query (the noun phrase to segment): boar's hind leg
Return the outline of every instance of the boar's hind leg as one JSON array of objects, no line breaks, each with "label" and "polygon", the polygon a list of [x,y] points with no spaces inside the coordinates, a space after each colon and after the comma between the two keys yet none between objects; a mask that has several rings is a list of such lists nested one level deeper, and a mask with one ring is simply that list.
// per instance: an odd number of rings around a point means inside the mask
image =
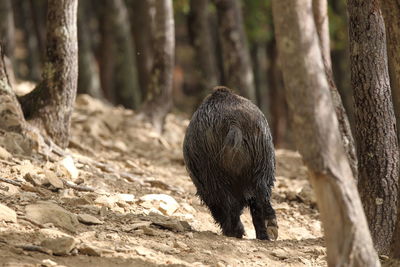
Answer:
[{"label": "boar's hind leg", "polygon": [[267,192],[260,194],[253,198],[249,200],[250,210],[251,214],[256,233],[256,238],[262,240],[276,240],[278,236],[278,227],[276,221],[276,217],[275,212],[270,203],[269,198]]},{"label": "boar's hind leg", "polygon": [[214,219],[217,223],[221,226],[223,234],[230,237],[242,238],[244,234],[244,228],[242,223],[239,219],[243,209],[243,205],[236,204],[234,205],[230,205],[222,204],[217,204],[209,205],[209,208]]}]

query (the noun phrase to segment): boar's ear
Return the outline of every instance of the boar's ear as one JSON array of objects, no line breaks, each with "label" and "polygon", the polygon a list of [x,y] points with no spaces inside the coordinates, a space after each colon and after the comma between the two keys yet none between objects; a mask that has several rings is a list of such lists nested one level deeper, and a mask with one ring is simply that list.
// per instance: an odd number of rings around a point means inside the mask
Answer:
[{"label": "boar's ear", "polygon": [[232,93],[232,90],[227,87],[223,86],[217,86],[213,88],[213,92],[223,92]]}]

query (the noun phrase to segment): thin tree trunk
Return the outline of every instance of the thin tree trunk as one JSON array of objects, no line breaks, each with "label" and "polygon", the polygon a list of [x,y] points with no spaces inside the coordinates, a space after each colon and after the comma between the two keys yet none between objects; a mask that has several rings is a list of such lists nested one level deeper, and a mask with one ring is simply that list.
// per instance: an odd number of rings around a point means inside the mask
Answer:
[{"label": "thin tree trunk", "polygon": [[49,0],[48,4],[47,21],[47,31],[46,60],[44,65],[42,81],[35,90],[20,99],[24,112],[26,118],[30,120],[33,124],[38,126],[41,130],[49,135],[55,143],[63,148],[67,147],[69,139],[70,122],[77,89],[78,59],[77,30],[77,0]]},{"label": "thin tree trunk", "polygon": [[338,121],[334,109],[325,72],[316,29],[312,13],[312,0],[273,0],[273,7],[274,22],[288,103],[293,116],[293,125],[295,133],[295,142],[311,174],[310,181],[316,193],[317,201],[324,229],[327,254],[328,266],[380,266],[378,258],[373,246],[362,207],[347,158],[343,148],[338,127]]},{"label": "thin tree trunk", "polygon": [[215,46],[213,41],[210,27],[209,12],[209,0],[190,0],[190,11],[188,19],[189,35],[191,44],[194,48],[196,61],[201,73],[200,84],[202,92],[206,92],[210,89],[219,84],[219,77],[215,52]]},{"label": "thin tree trunk", "polygon": [[113,34],[114,48],[115,48],[113,56],[115,57],[114,61],[113,86],[115,93],[115,99],[117,104],[121,104],[128,108],[138,108],[141,102],[141,93],[139,87],[136,68],[134,50],[135,52],[134,45],[132,38],[130,24],[128,18],[128,11],[126,6],[124,0],[114,0],[112,1],[106,0],[102,2],[104,4],[105,12],[109,12],[109,23]]},{"label": "thin tree trunk", "polygon": [[270,104],[270,100],[268,96],[269,91],[267,79],[267,51],[266,47],[267,47],[266,43],[262,42],[255,42],[250,49],[254,72],[254,76],[256,95],[257,105],[269,120],[271,118],[270,109],[269,110]]},{"label": "thin tree trunk", "polygon": [[330,54],[330,44],[328,22],[328,4],[327,0],[313,0],[313,13],[317,31],[325,70],[335,110],[339,123],[339,129],[344,147],[355,179],[358,179],[357,160],[355,145],[348,118],[339,93],[333,78],[331,57]]},{"label": "thin tree trunk", "polygon": [[[387,50],[389,66],[390,80],[391,82],[392,96],[397,126],[400,125],[400,0],[386,0],[384,1],[380,0],[380,4],[385,23],[387,46]],[[397,223],[394,231],[391,253],[395,258],[400,258],[400,193],[398,199]],[[397,129],[398,140],[400,140],[400,131]]]},{"label": "thin tree trunk", "polygon": [[82,94],[85,93],[97,98],[102,98],[103,96],[102,92],[100,89],[100,82],[99,75],[92,48],[91,39],[91,34],[87,24],[90,22],[89,10],[88,1],[80,1],[78,5],[78,45],[79,49],[78,60],[79,69],[78,76],[78,93]]},{"label": "thin tree trunk", "polygon": [[282,73],[278,61],[278,54],[276,44],[276,40],[274,39],[267,44],[267,50],[269,61],[270,59],[269,66],[267,72],[269,92],[268,98],[270,99],[271,127],[273,140],[275,147],[282,147],[287,140],[288,124],[288,116],[287,103],[285,98],[284,87],[282,79]]},{"label": "thin tree trunk", "polygon": [[357,148],[359,164],[359,174],[358,187],[368,221],[370,230],[378,253],[388,254],[396,221],[399,171],[399,154],[396,130],[396,124],[391,97],[386,50],[386,40],[384,22],[377,2],[373,0],[348,0],[349,23],[351,81],[354,92]]},{"label": "thin tree trunk", "polygon": [[144,115],[147,116],[157,131],[161,133],[163,130],[166,116],[172,107],[172,92],[173,76],[174,58],[175,42],[174,21],[172,0],[157,1],[154,1],[155,13],[155,30],[153,33],[153,41],[154,61],[149,88],[146,97],[146,101],[142,110]]},{"label": "thin tree trunk", "polygon": [[3,53],[10,59],[12,59],[15,45],[14,36],[14,25],[13,12],[12,7],[11,0],[3,0],[1,1],[0,2],[0,39],[3,45],[3,49],[4,49]]},{"label": "thin tree trunk", "polygon": [[131,28],[136,50],[136,61],[139,77],[139,81],[142,100],[145,98],[149,85],[151,73],[153,62],[153,55],[151,39],[151,34],[154,29],[154,19],[151,14],[151,12],[149,0],[128,0],[128,7],[130,14]]},{"label": "thin tree trunk", "polygon": [[112,103],[116,103],[115,96],[115,92],[113,82],[114,78],[113,78],[115,62],[115,58],[114,53],[116,44],[113,38],[113,30],[112,26],[110,22],[111,18],[110,17],[111,15],[104,4],[98,5],[97,1],[93,5],[98,7],[99,24],[100,38],[100,43],[98,49],[98,56],[101,87],[104,95],[108,101]]},{"label": "thin tree trunk", "polygon": [[226,86],[239,91],[241,95],[255,102],[256,100],[253,71],[251,65],[249,51],[246,43],[246,39],[243,27],[242,13],[240,7],[240,2],[237,0],[214,0],[215,4],[217,8],[219,33],[222,47],[225,78]]}]

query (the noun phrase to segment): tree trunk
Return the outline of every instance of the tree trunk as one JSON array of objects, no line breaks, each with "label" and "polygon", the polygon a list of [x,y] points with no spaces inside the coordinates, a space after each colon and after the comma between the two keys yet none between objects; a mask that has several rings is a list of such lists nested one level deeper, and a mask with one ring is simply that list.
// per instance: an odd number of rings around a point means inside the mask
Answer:
[{"label": "tree trunk", "polygon": [[212,38],[212,34],[210,28],[209,11],[209,0],[192,0],[190,3],[190,11],[188,19],[189,35],[191,44],[194,48],[195,52],[195,58],[199,69],[201,73],[200,83],[203,93],[207,91],[220,83],[215,52],[215,46]]},{"label": "tree trunk", "polygon": [[149,0],[128,0],[128,7],[130,15],[131,27],[136,50],[136,61],[139,77],[139,81],[142,100],[144,100],[149,86],[150,78],[153,62],[153,55],[151,39],[151,34],[154,29],[154,19],[151,14],[150,5]]},{"label": "tree trunk", "polygon": [[[400,125],[400,0],[386,0],[384,1],[380,0],[380,4],[385,23],[387,48],[391,86],[393,96],[392,96],[397,126]],[[398,205],[397,222],[393,238],[392,250],[391,251],[393,256],[400,259],[400,195],[398,195]],[[398,128],[397,135],[400,141],[400,132]]]},{"label": "tree trunk", "polygon": [[313,13],[317,31],[325,70],[335,110],[339,123],[339,129],[343,145],[346,152],[349,163],[353,173],[353,178],[358,179],[357,160],[355,145],[348,118],[339,93],[333,78],[331,57],[330,54],[330,44],[328,22],[328,4],[327,0],[313,0]]},{"label": "tree trunk", "polygon": [[269,60],[270,60],[267,72],[269,92],[270,105],[271,121],[271,127],[272,135],[275,147],[282,147],[287,142],[288,122],[288,112],[287,103],[285,98],[284,87],[282,77],[282,73],[278,61],[278,54],[276,44],[276,40],[274,39],[267,44],[267,51]]},{"label": "tree trunk", "polygon": [[146,101],[142,110],[143,114],[150,120],[156,130],[160,133],[163,131],[166,116],[172,107],[172,90],[173,78],[174,58],[175,42],[174,21],[172,0],[156,1],[153,2],[155,10],[155,28],[152,35],[153,39],[154,62],[148,91],[146,97]]},{"label": "tree trunk", "polygon": [[0,2],[0,35],[3,46],[4,54],[10,59],[12,59],[15,45],[14,36],[14,27],[13,12],[12,7],[11,0],[3,0],[1,1]]},{"label": "tree trunk", "polygon": [[105,12],[109,12],[108,21],[110,27],[113,35],[114,46],[115,50],[113,51],[114,60],[113,83],[113,89],[115,92],[115,102],[129,108],[138,108],[141,102],[141,95],[138,83],[137,73],[135,61],[134,49],[134,45],[131,34],[130,24],[128,18],[128,11],[126,6],[124,0],[114,0],[112,1],[106,0],[101,3],[104,4]]},{"label": "tree trunk", "polygon": [[217,8],[219,33],[221,41],[223,56],[224,72],[225,82],[228,87],[239,91],[241,95],[251,100],[255,103],[256,99],[252,66],[251,65],[249,51],[246,42],[243,26],[242,12],[241,12],[239,0],[214,0],[215,4]]},{"label": "tree trunk", "polygon": [[316,193],[317,201],[324,229],[327,254],[328,266],[381,266],[374,250],[361,204],[350,167],[342,144],[338,127],[338,121],[334,109],[325,72],[316,29],[312,13],[312,0],[273,0],[273,7],[274,22],[285,86],[287,100],[292,113],[295,142],[311,174],[310,181]]},{"label": "tree trunk", "polygon": [[75,99],[77,86],[78,63],[77,30],[77,0],[49,0],[48,4],[47,21],[47,32],[46,57],[41,82],[35,90],[20,99],[24,112],[26,118],[32,121],[33,124],[38,126],[41,130],[49,135],[55,143],[63,148],[67,147],[69,139],[69,133],[71,116]]},{"label": "tree trunk", "polygon": [[98,49],[98,54],[99,68],[101,88],[106,99],[112,103],[116,103],[115,96],[115,92],[113,82],[114,78],[113,76],[114,72],[115,58],[114,53],[116,44],[113,38],[113,29],[110,22],[110,13],[103,2],[99,5],[97,2],[92,4],[98,8],[100,39],[100,43]]},{"label": "tree trunk", "polygon": [[254,76],[256,95],[257,105],[269,120],[271,118],[270,109],[269,110],[270,104],[270,100],[268,96],[269,91],[267,79],[267,50],[266,48],[267,46],[265,42],[254,42],[250,48],[254,72]]},{"label": "tree trunk", "polygon": [[351,80],[354,93],[357,149],[359,162],[359,176],[358,187],[368,221],[370,230],[378,253],[388,254],[396,221],[399,168],[399,155],[396,131],[396,124],[391,97],[386,50],[386,41],[384,23],[377,1],[367,0],[348,0],[349,23]]},{"label": "tree trunk", "polygon": [[102,93],[100,89],[100,82],[99,75],[92,48],[91,39],[91,34],[88,25],[90,21],[89,10],[88,1],[80,1],[78,5],[78,48],[79,46],[78,61],[79,68],[78,77],[78,93],[83,94],[88,94],[94,97],[99,98],[103,97]]}]

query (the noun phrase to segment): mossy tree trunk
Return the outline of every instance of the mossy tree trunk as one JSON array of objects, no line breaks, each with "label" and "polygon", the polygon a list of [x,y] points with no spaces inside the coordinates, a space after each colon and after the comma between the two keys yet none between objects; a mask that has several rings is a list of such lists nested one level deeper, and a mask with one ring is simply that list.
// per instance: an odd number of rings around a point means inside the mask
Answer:
[{"label": "mossy tree trunk", "polygon": [[378,257],[373,247],[366,220],[350,166],[345,153],[339,131],[338,122],[332,101],[313,15],[312,8],[312,0],[273,0],[273,15],[279,54],[283,74],[287,100],[292,116],[292,124],[294,133],[294,140],[310,172],[310,181],[316,194],[321,219],[324,228],[328,266],[380,266]]},{"label": "mossy tree trunk", "polygon": [[387,57],[385,27],[382,15],[376,0],[348,0],[350,51],[351,82],[354,91],[355,111],[355,134],[357,142],[357,151],[359,163],[359,172],[358,187],[368,221],[369,227],[378,253],[388,254],[396,221],[399,171],[399,155],[395,117],[392,102]]},{"label": "mossy tree trunk", "polygon": [[42,80],[38,86],[32,92],[27,95],[23,96],[20,100],[26,118],[30,121],[50,137],[58,145],[63,148],[67,147],[69,140],[70,122],[77,89],[78,61],[77,26],[77,0],[49,0],[48,4],[47,19],[47,32],[46,55],[45,63],[43,69]]},{"label": "mossy tree trunk", "polygon": [[217,8],[219,33],[221,41],[223,60],[223,65],[225,82],[227,87],[237,90],[240,94],[256,103],[256,96],[254,82],[254,76],[250,60],[250,56],[243,27],[243,22],[241,9],[239,0],[213,0]]},{"label": "mossy tree trunk", "polygon": [[162,133],[166,116],[172,107],[172,91],[173,79],[174,57],[175,44],[174,21],[172,0],[165,0],[163,1],[154,1],[155,15],[155,28],[152,35],[153,39],[154,62],[148,90],[142,112],[150,121],[158,132]]}]

